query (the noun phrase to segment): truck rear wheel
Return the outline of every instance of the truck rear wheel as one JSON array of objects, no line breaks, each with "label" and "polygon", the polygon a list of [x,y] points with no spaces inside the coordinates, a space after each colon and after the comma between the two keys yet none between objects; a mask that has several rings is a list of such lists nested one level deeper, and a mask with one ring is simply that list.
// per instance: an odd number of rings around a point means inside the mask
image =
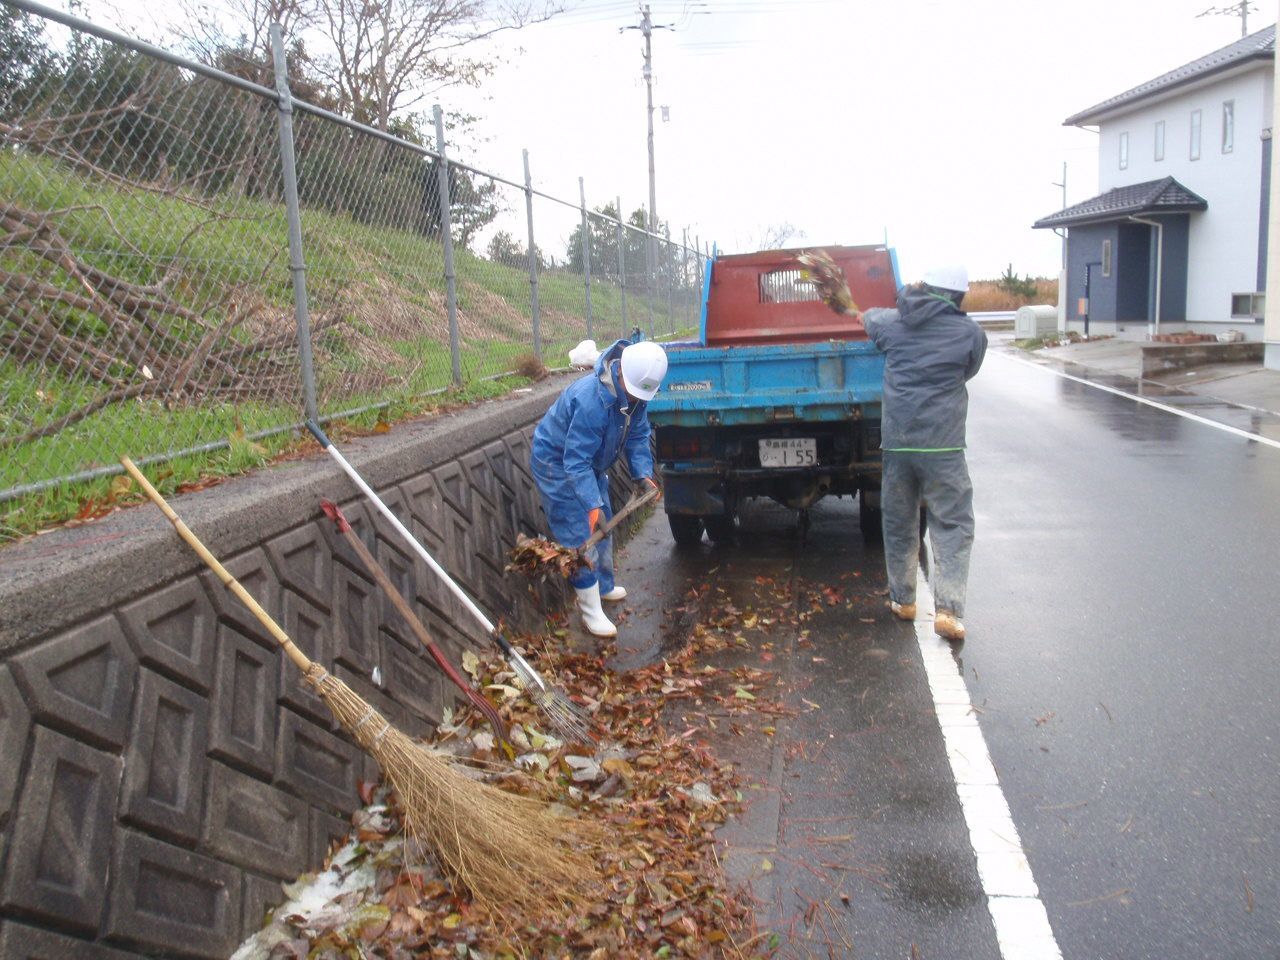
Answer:
[{"label": "truck rear wheel", "polygon": [[736,517],[732,514],[702,517],[708,536],[716,544],[731,542],[735,537],[737,528]]},{"label": "truck rear wheel", "polygon": [[692,546],[701,542],[703,529],[703,524],[701,518],[695,516],[668,514],[669,525],[676,544],[682,546]]}]

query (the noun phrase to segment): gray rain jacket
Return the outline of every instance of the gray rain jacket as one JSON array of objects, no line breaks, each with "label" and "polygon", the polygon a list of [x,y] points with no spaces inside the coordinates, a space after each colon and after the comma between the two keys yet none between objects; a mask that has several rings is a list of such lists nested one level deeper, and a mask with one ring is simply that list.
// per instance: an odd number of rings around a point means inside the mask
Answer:
[{"label": "gray rain jacket", "polygon": [[882,422],[882,450],[938,451],[964,448],[968,397],[965,383],[977,373],[985,355],[987,336],[977,323],[951,303],[918,287],[904,287],[898,294],[897,309],[880,308],[867,310],[863,318],[870,338],[885,355],[884,392]]}]

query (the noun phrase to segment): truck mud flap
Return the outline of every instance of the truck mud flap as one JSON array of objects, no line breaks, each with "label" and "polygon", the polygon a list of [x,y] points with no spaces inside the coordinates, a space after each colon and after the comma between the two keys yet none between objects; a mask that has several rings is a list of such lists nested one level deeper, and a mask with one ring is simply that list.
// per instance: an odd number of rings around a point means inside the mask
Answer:
[{"label": "truck mud flap", "polygon": [[664,501],[666,512],[670,514],[700,516],[717,516],[729,512],[727,507],[724,481],[715,477],[682,477],[668,473],[664,477]]}]

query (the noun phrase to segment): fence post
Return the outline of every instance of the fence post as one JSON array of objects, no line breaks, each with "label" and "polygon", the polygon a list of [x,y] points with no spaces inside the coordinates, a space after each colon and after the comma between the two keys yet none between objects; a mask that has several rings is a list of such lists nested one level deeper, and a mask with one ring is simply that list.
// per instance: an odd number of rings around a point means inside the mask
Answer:
[{"label": "fence post", "polygon": [[655,281],[653,266],[655,249],[653,236],[648,230],[649,218],[647,209],[644,215],[644,221],[646,225],[644,232],[645,244],[645,260],[646,278],[644,283],[648,336],[652,339],[654,335],[653,300]]},{"label": "fence post", "polygon": [[457,312],[456,278],[454,254],[451,230],[451,202],[450,171],[445,142],[442,109],[438,103],[432,106],[436,134],[437,164],[437,174],[446,292],[446,303],[450,345],[452,379],[455,386],[461,387],[463,382],[460,352],[460,339]]},{"label": "fence post", "polygon": [[292,120],[292,98],[288,82],[282,27],[277,23],[271,23],[269,30],[272,47],[278,106],[280,151],[288,229],[288,238],[304,406],[305,418],[316,421],[318,417],[312,345],[309,318],[297,183]]},{"label": "fence post", "polygon": [[588,214],[585,199],[584,179],[580,175],[579,180],[582,229],[582,254],[584,270],[585,301],[586,311],[586,334],[589,339],[593,337],[593,323],[591,289],[591,249]]},{"label": "fence post", "polygon": [[675,326],[673,306],[674,268],[674,258],[671,248],[670,231],[669,224],[664,227],[663,263],[664,267],[662,271],[665,275],[667,280],[667,306],[668,324],[670,328],[670,334],[675,335]]},{"label": "fence post", "polygon": [[541,362],[542,352],[536,244],[535,243],[533,197],[528,149],[523,149],[523,156],[528,227],[528,257],[531,294],[531,308],[533,349],[535,357]]},{"label": "fence post", "polygon": [[618,217],[617,236],[619,267],[619,279],[621,302],[621,314],[622,326],[621,335],[624,339],[630,334],[627,313],[625,254],[625,230],[623,225],[621,199],[618,195],[617,202],[617,213]]},{"label": "fence post", "polygon": [[689,259],[688,238],[688,227],[682,229],[681,260],[681,287],[686,309],[685,314],[686,330],[691,324],[692,299],[691,282],[688,266]]}]

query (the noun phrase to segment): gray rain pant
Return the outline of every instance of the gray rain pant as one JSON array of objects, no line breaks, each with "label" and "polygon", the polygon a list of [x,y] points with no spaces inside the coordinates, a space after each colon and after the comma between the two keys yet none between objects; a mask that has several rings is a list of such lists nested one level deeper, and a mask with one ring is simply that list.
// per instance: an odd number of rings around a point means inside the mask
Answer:
[{"label": "gray rain pant", "polygon": [[926,507],[928,531],[933,552],[933,574],[931,583],[937,609],[949,610],[958,617],[963,617],[974,525],[972,487],[963,450],[946,452],[884,452],[881,502],[884,544],[890,599],[901,604],[914,604],[919,563],[920,505]]}]

